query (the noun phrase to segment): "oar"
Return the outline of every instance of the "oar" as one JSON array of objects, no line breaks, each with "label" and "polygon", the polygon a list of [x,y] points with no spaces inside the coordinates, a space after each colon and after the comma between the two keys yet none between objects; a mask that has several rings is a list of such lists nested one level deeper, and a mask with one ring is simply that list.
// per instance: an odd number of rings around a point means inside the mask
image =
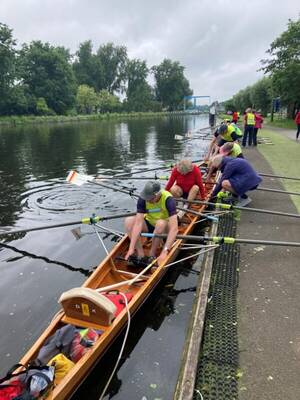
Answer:
[{"label": "oar", "polygon": [[[265,191],[278,193],[292,195],[296,195],[300,196],[300,192],[295,192],[287,191],[279,189],[275,189],[263,187],[258,187],[255,189],[253,190]],[[214,184],[217,182],[207,181],[204,180],[204,183],[210,184]]]},{"label": "oar", "polygon": [[278,193],[293,195],[297,195],[300,196],[300,192],[292,192],[278,189],[274,189],[262,187],[259,187],[254,190],[257,190],[266,191]]},{"label": "oar", "polygon": [[[283,179],[291,180],[295,180],[300,181],[300,178],[295,177],[291,177],[279,175],[266,173],[258,172],[258,175],[268,177]],[[210,167],[202,166],[201,165],[201,169],[206,170]]]},{"label": "oar", "polygon": [[[210,237],[208,236],[183,235],[182,235],[177,235],[175,239],[191,240],[202,243],[208,242],[212,242],[218,244],[233,244],[237,243],[252,244],[259,244],[268,245],[283,246],[300,247],[300,242],[271,241],[256,239],[243,239],[231,237],[215,236]],[[160,238],[167,238],[168,234],[141,233],[141,237],[147,237],[151,238],[155,237]]]},{"label": "oar", "polygon": [[94,178],[98,181],[99,180],[122,180],[160,180],[167,181],[169,178],[169,176],[159,176],[155,175],[152,177],[139,177],[133,176],[135,177],[127,176],[129,177],[121,176],[121,177],[116,175],[108,176],[102,175],[98,176]]},{"label": "oar", "polygon": [[175,200],[177,201],[181,201],[187,203],[200,204],[212,206],[218,209],[230,210],[234,209],[238,210],[254,212],[261,213],[276,215],[283,216],[287,217],[300,218],[300,214],[287,213],[279,211],[268,210],[266,209],[253,208],[236,206],[229,204],[220,203],[216,203],[198,200],[189,201],[185,199],[181,198],[179,198]]},{"label": "oar", "polygon": [[74,170],[71,170],[66,179],[68,182],[76,185],[79,186],[83,185],[85,183],[93,183],[93,184],[119,192],[127,194],[133,197],[139,197],[133,193],[137,189],[128,189],[128,190],[117,188],[116,187],[105,184],[104,183],[96,182],[94,177],[92,176],[87,175],[83,174],[80,174]]},{"label": "oar", "polygon": [[37,227],[27,228],[17,230],[9,231],[0,231],[0,237],[10,235],[23,233],[42,230],[62,227],[80,224],[93,224],[97,223],[101,221],[109,220],[131,216],[136,215],[136,212],[127,212],[127,213],[111,215],[112,216],[96,216],[84,218],[80,220],[61,223],[59,224],[46,225]]},{"label": "oar", "polygon": [[[144,169],[136,171],[125,173],[117,174],[116,177],[130,176],[131,175],[140,173],[145,172],[149,172],[159,170],[169,170],[173,168],[176,164],[176,163],[177,162],[165,165],[158,167],[148,169]],[[198,163],[204,161],[203,159],[198,159],[200,160],[193,160],[192,163]]]},{"label": "oar", "polygon": [[263,176],[282,179],[292,180],[296,180],[300,181],[300,178],[292,177],[290,177],[278,175],[263,173],[259,173],[261,172],[257,173],[261,176]]}]

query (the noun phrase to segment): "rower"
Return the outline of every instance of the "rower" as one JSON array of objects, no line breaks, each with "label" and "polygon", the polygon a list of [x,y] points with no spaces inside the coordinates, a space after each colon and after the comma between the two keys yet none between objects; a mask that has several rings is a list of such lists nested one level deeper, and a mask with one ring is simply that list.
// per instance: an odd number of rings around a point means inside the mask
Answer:
[{"label": "rower", "polygon": [[210,164],[210,168],[213,170],[220,170],[222,173],[221,179],[216,186],[211,197],[216,197],[219,193],[227,191],[233,194],[233,195],[238,201],[237,205],[243,207],[250,203],[251,199],[246,194],[247,191],[256,189],[262,180],[262,179],[257,173],[246,159],[240,158],[234,158],[218,155],[213,158]]},{"label": "rower", "polygon": [[[126,231],[130,239],[130,245],[125,257],[126,260],[136,252],[138,257],[144,257],[144,252],[140,237],[141,232],[147,232],[157,234],[168,233],[165,244],[157,260],[158,264],[162,263],[165,258],[168,254],[176,238],[178,231],[178,224],[176,210],[176,203],[172,194],[165,190],[161,190],[160,182],[152,181],[148,181],[145,185],[141,193],[137,202],[137,212],[136,216],[125,218],[125,225]],[[157,251],[162,239],[158,238],[153,238],[149,257],[156,258]]]},{"label": "rower", "polygon": [[220,155],[227,156],[234,158],[244,158],[241,147],[237,142],[227,142],[222,146],[220,147],[219,152]]},{"label": "rower", "polygon": [[[200,169],[188,159],[182,159],[173,169],[170,178],[166,185],[165,189],[171,193],[174,197],[178,198],[182,197],[187,199],[189,201],[193,201],[197,197],[200,191],[201,196],[201,200],[205,200],[206,196],[206,192],[202,180],[202,175]],[[177,215],[180,220],[183,217],[185,212],[182,210],[180,210]]]}]

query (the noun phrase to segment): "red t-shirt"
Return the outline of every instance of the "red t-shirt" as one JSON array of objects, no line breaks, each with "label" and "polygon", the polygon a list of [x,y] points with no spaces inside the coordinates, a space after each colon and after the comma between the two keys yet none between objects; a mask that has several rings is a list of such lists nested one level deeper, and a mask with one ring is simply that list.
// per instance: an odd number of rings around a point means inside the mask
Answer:
[{"label": "red t-shirt", "polygon": [[295,123],[298,124],[300,124],[300,110],[296,115],[295,119]]},{"label": "red t-shirt", "polygon": [[176,185],[180,186],[184,193],[188,193],[194,184],[198,186],[200,191],[201,197],[203,200],[206,196],[206,192],[202,181],[202,176],[201,172],[195,164],[192,171],[185,175],[181,174],[177,169],[176,166],[172,171],[172,173],[167,184],[165,188],[168,192],[176,181]]}]

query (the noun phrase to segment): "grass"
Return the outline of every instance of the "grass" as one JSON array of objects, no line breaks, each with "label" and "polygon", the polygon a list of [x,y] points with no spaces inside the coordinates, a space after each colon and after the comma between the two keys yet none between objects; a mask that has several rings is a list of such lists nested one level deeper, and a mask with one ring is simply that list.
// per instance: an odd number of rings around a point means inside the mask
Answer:
[{"label": "grass", "polygon": [[130,113],[110,113],[94,114],[84,115],[66,116],[62,115],[48,116],[10,116],[0,117],[0,125],[14,125],[33,124],[63,122],[77,122],[91,120],[123,119],[124,118],[139,118],[158,117],[167,115],[171,115],[174,113],[166,112],[132,112]]},{"label": "grass", "polygon": [[266,124],[271,127],[274,126],[274,127],[278,127],[286,129],[296,129],[296,125],[293,119],[286,119],[279,118],[276,116],[274,116],[274,118],[273,122],[270,121],[270,117],[265,118],[265,124]]},{"label": "grass", "polygon": [[[296,143],[280,134],[267,129],[263,129],[262,133],[264,137],[269,137],[274,145],[262,145],[258,146],[260,153],[264,156],[271,166],[275,174],[292,177],[299,177],[299,156],[300,144]],[[288,191],[300,192],[300,181],[286,180],[282,180],[284,188]],[[300,196],[290,196],[295,205],[300,214]]]}]

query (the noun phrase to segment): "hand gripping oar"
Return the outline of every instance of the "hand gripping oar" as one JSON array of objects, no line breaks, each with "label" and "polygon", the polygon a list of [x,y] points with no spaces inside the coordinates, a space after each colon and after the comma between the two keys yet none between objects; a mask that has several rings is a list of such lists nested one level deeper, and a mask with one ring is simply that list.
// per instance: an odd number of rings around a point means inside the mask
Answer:
[{"label": "hand gripping oar", "polygon": [[117,214],[109,216],[94,216],[81,219],[81,220],[66,222],[58,224],[46,225],[37,227],[27,228],[17,230],[9,231],[0,231],[0,237],[6,236],[9,235],[17,234],[40,230],[56,228],[74,225],[83,224],[95,224],[101,221],[110,220],[112,219],[123,218],[130,216],[136,215],[136,212],[126,212],[128,213]]},{"label": "hand gripping oar", "polygon": [[200,204],[212,206],[216,208],[216,209],[231,210],[237,210],[253,212],[269,214],[274,215],[284,216],[287,217],[300,218],[300,214],[287,213],[279,211],[275,211],[271,210],[254,208],[235,206],[235,205],[220,203],[216,203],[198,200],[189,201],[185,199],[181,198],[179,198],[175,200],[177,201],[181,201],[187,203]]},{"label": "hand gripping oar", "polygon": [[[210,237],[208,236],[183,235],[177,235],[175,239],[192,240],[195,242],[205,243],[208,242],[212,242],[216,244],[233,244],[237,243],[246,244],[255,244],[270,245],[281,246],[300,247],[300,242],[271,241],[256,239],[244,239],[231,237],[215,236]],[[156,237],[161,238],[165,238],[169,235],[165,234],[141,233],[141,237],[149,237],[151,238]]]}]

